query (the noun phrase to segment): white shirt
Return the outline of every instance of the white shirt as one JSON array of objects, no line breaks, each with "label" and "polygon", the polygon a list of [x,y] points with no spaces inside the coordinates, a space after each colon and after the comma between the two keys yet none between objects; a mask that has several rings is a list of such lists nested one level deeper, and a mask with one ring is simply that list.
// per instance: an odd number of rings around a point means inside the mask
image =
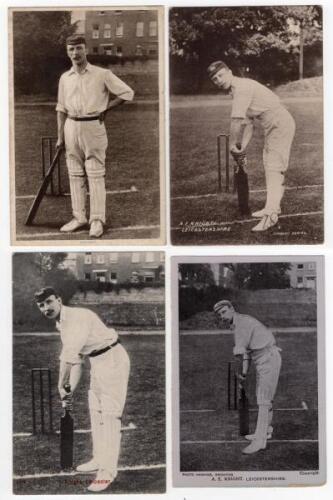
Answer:
[{"label": "white shirt", "polygon": [[233,323],[231,327],[234,331],[234,335],[235,345],[233,351],[234,355],[244,354],[244,353],[249,351],[258,350],[275,345],[275,340],[273,334],[267,327],[251,316],[235,313],[233,319]]},{"label": "white shirt", "polygon": [[240,78],[233,76],[231,89],[231,93],[233,98],[231,118],[253,118],[258,116],[266,111],[270,111],[282,105],[281,104],[279,97],[263,85],[254,80],[246,78]]},{"label": "white shirt", "polygon": [[132,89],[109,70],[88,63],[86,67],[82,73],[77,73],[73,67],[68,71],[62,74],[59,81],[58,92],[58,102],[55,110],[74,116],[97,115],[105,110],[108,105],[110,93],[124,100],[129,101],[133,99],[134,93]]},{"label": "white shirt", "polygon": [[63,347],[59,360],[74,364],[81,363],[83,355],[89,355],[92,351],[102,349],[107,346],[114,343],[118,338],[116,331],[112,328],[108,328],[93,311],[87,309],[62,306],[60,314],[60,319],[57,323],[57,327],[60,332]]}]

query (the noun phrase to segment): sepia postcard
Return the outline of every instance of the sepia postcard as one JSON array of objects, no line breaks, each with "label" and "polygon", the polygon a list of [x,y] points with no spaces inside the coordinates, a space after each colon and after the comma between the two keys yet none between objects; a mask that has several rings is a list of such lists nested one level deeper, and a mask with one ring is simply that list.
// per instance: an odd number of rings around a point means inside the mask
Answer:
[{"label": "sepia postcard", "polygon": [[270,6],[214,7],[174,7],[169,11],[170,109],[171,241],[174,245],[258,244],[320,244],[324,242],[323,163],[323,54],[322,7],[318,5],[274,5]]},{"label": "sepia postcard", "polygon": [[161,244],[165,243],[164,86],[164,8],[159,6],[141,7],[116,6],[103,8],[90,7],[9,8],[10,137],[11,205],[11,242],[18,245],[82,244]]},{"label": "sepia postcard", "polygon": [[325,383],[324,267],[324,258],[316,256],[256,257],[182,257],[172,258],[172,306],[174,313],[172,320],[173,422],[173,486],[198,487],[316,486],[324,484],[326,480]]},{"label": "sepia postcard", "polygon": [[116,494],[164,494],[166,487],[165,377],[165,319],[164,252],[100,252],[14,253],[13,259],[13,492],[20,495],[67,495],[102,492]]}]

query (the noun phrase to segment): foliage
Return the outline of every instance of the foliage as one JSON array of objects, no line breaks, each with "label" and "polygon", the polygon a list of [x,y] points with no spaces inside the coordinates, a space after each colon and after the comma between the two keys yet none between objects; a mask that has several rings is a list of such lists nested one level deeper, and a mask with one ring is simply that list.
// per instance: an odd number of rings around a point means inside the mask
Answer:
[{"label": "foliage", "polygon": [[[253,76],[265,82],[281,83],[291,77],[297,77],[297,66],[298,62],[300,30],[302,29],[305,47],[310,47],[322,41],[322,14],[320,6],[268,6],[260,7],[175,8],[170,11],[170,43],[172,80],[177,79],[178,73],[184,71],[187,80],[193,82],[193,91],[199,91],[203,81],[207,79],[206,68],[211,61],[221,59],[231,66],[234,73],[243,76]],[[260,68],[269,67],[270,75],[261,74]],[[187,67],[192,73],[192,81],[188,78]]]},{"label": "foliage", "polygon": [[287,272],[290,268],[290,263],[241,263],[236,265],[230,265],[234,273],[234,277],[236,284],[239,289],[248,289],[252,290],[265,289],[271,289],[290,288],[290,279]]},{"label": "foliage", "polygon": [[64,303],[68,302],[74,294],[77,289],[77,285],[76,280],[69,270],[61,267],[67,253],[41,253],[16,253],[13,257],[13,322],[15,326],[30,329],[32,324],[38,324],[40,328],[48,330],[52,325],[46,319],[42,317],[34,301],[34,293],[43,286],[52,286],[62,298]]},{"label": "foliage", "polygon": [[124,290],[130,292],[131,289],[138,290],[142,290],[146,288],[160,288],[164,287],[164,282],[160,281],[151,282],[147,283],[142,281],[135,283],[130,282],[122,283],[101,282],[96,280],[81,280],[77,282],[77,290],[82,293],[87,293],[88,291],[92,291],[98,294],[101,294],[105,292],[114,292],[119,293]]},{"label": "foliage", "polygon": [[215,283],[213,273],[210,264],[179,264],[180,281],[187,285],[202,285],[207,286]]},{"label": "foliage", "polygon": [[[48,73],[54,74],[50,70],[59,56],[63,56],[65,52],[65,39],[76,30],[76,25],[71,23],[71,13],[68,11],[21,11],[13,13],[13,51],[15,72],[14,77],[15,90],[19,92],[22,87],[25,88],[27,81],[32,87],[32,92],[35,85],[38,85],[38,80],[43,79],[49,80]],[[38,72],[38,78],[35,77]]]}]

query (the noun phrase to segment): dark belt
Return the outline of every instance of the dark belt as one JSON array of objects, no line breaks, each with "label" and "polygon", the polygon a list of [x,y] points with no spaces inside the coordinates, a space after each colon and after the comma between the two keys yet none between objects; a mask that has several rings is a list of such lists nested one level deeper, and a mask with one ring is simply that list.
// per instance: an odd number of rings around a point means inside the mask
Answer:
[{"label": "dark belt", "polygon": [[121,343],[119,339],[117,339],[117,341],[110,345],[104,348],[99,350],[95,350],[88,354],[89,357],[95,357],[100,355],[106,352],[116,346],[116,345]]},{"label": "dark belt", "polygon": [[99,120],[99,116],[94,116],[80,117],[68,115],[68,118],[75,121],[88,121]]}]

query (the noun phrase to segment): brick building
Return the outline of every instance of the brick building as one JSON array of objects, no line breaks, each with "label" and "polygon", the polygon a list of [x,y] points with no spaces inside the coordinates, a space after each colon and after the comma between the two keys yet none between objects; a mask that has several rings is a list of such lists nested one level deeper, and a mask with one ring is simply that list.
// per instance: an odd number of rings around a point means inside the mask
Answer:
[{"label": "brick building", "polygon": [[84,19],[79,25],[80,31],[84,26],[84,31],[86,39],[88,51],[91,54],[115,55],[122,57],[135,56],[147,56],[151,58],[157,58],[158,54],[158,10],[122,10],[86,11]]},{"label": "brick building", "polygon": [[290,286],[294,288],[311,288],[316,289],[316,262],[304,262],[302,263],[291,263],[291,267],[288,272],[290,276]]},{"label": "brick building", "polygon": [[[79,280],[87,280],[116,283],[137,283],[141,282],[148,283],[154,283],[164,281],[164,252],[146,252],[87,252],[68,255],[68,266]],[[75,266],[72,265],[75,258]]]}]

